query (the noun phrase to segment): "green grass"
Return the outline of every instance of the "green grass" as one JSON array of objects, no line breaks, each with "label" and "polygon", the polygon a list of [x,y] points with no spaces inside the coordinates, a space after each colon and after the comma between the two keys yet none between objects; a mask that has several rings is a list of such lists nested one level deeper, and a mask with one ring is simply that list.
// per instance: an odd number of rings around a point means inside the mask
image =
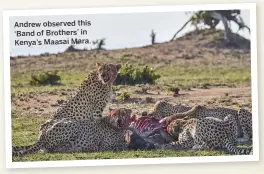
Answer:
[{"label": "green grass", "polygon": [[23,157],[14,157],[13,160],[14,162],[31,161],[48,161],[69,160],[81,160],[108,159],[120,159],[139,158],[152,158],[165,157],[163,158],[170,157],[176,157],[197,156],[220,156],[227,155],[222,152],[212,151],[203,151],[185,150],[187,151],[181,150],[153,150],[149,151],[145,150],[140,150],[134,151],[130,150],[131,151],[110,152],[86,153],[73,153],[69,154],[49,153],[45,153],[47,154],[41,153],[35,154]]},{"label": "green grass", "polygon": [[[44,153],[40,151],[39,153],[26,156],[22,157],[13,157],[13,161],[43,161],[66,160],[75,160],[96,159],[114,159],[137,158],[144,158],[167,157],[172,157],[195,156],[219,156],[228,155],[221,151],[206,150],[208,151],[181,150],[155,150],[147,151],[149,150],[134,151],[129,151],[114,152],[82,153],[68,153],[63,154],[57,153]],[[12,144],[15,146],[25,145],[29,145],[35,143],[39,135],[38,132],[40,124],[44,123],[48,118],[48,117],[23,116],[21,116],[12,118]]]},{"label": "green grass", "polygon": [[157,69],[157,73],[162,75],[160,76],[162,76],[157,82],[157,83],[162,84],[180,84],[186,86],[199,86],[203,84],[209,84],[213,86],[225,85],[228,86],[236,86],[241,85],[246,86],[250,85],[251,81],[251,78],[250,67],[246,68],[245,67],[241,68],[235,67],[212,67],[208,68],[207,66],[198,66],[200,67],[189,66],[181,67],[183,66],[174,67],[176,66],[172,66],[170,67],[164,67]]},{"label": "green grass", "polygon": [[31,78],[31,75],[29,74],[22,74],[21,76],[17,74],[12,74],[11,77],[11,83],[12,87],[11,89],[11,93],[24,93],[37,92],[41,92],[52,91],[56,89],[69,89],[74,88],[80,85],[87,75],[86,73],[69,73],[65,71],[66,72],[59,72],[58,74],[61,78],[61,84],[63,85],[58,85],[50,86],[52,85],[40,86],[33,86],[29,85],[29,82]]},{"label": "green grass", "polygon": [[[171,66],[162,67],[157,69],[157,73],[161,75],[161,78],[157,80],[157,84],[163,85],[167,85],[171,84],[174,85],[192,86],[196,87],[199,86],[203,86],[204,84],[208,84],[212,86],[249,86],[251,83],[251,78],[250,67],[240,67],[242,68],[234,67],[215,67],[201,66],[197,67],[191,66]],[[13,93],[24,93],[37,92],[52,91],[56,89],[63,89],[74,88],[80,85],[87,75],[87,73],[83,72],[72,72],[62,71],[57,74],[61,76],[61,81],[62,85],[54,86],[30,86],[29,83],[31,76],[30,74],[19,74],[13,73],[11,76],[11,82],[12,86],[11,91]]]},{"label": "green grass", "polygon": [[13,116],[12,119],[12,140],[13,144],[17,146],[29,144],[33,144],[37,139],[39,135],[39,129],[40,125],[46,122],[47,119],[48,121],[48,117],[40,116],[42,117],[30,116]]}]

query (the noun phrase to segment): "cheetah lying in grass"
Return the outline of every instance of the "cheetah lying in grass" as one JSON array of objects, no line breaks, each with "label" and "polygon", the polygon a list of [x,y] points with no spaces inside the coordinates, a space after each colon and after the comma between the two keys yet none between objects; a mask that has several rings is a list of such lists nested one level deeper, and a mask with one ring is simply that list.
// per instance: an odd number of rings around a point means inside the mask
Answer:
[{"label": "cheetah lying in grass", "polygon": [[155,144],[156,148],[171,149],[193,149],[197,150],[212,149],[225,149],[228,153],[240,155],[243,154],[252,154],[252,148],[240,148],[240,149],[236,147],[236,135],[238,130],[237,127],[237,120],[236,116],[228,115],[222,120],[218,119],[220,118],[209,117],[197,119],[198,118],[193,118],[188,120],[178,119],[174,120],[167,126],[168,132],[174,136],[174,137],[178,137],[178,141],[171,143],[163,145]]},{"label": "cheetah lying in grass", "polygon": [[123,130],[112,125],[110,122],[108,117],[104,117],[99,120],[80,120],[69,118],[65,118],[58,121],[51,125],[45,130],[42,131],[36,143],[32,145],[28,146],[19,147],[13,147],[13,156],[22,156],[35,153],[42,149],[43,150],[50,153],[54,152],[61,153],[84,152],[91,152],[114,151],[120,151],[128,149],[124,134],[126,130]]},{"label": "cheetah lying in grass", "polygon": [[[201,119],[199,118],[212,117],[217,118],[221,120],[225,120],[224,119],[227,115],[231,115],[235,117],[237,121],[237,142],[242,143],[248,142],[251,140],[252,136],[252,113],[244,109],[242,109],[238,110],[220,107],[210,108],[204,107],[200,107],[195,113],[195,114],[191,117]],[[160,122],[170,122],[175,119],[177,118],[177,116],[173,116],[173,114],[178,113],[189,111],[192,107],[180,105],[176,105],[163,100],[156,102],[156,103],[153,108],[153,110],[149,115],[155,118],[162,119]]]},{"label": "cheetah lying in grass", "polygon": [[134,128],[127,127],[126,129],[121,129],[111,124],[109,117],[105,117],[99,120],[79,120],[68,118],[64,118],[50,126],[46,131],[42,131],[37,142],[33,145],[21,147],[13,147],[13,156],[23,156],[36,153],[41,149],[48,153],[65,153],[88,152],[97,152],[112,151],[135,150],[142,149],[146,150],[151,149],[155,149],[155,146],[138,135]]}]

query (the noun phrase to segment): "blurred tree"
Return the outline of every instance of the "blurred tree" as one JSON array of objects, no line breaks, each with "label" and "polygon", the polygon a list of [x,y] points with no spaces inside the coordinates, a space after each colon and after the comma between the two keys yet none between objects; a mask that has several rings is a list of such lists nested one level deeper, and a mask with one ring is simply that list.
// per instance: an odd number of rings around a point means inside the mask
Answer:
[{"label": "blurred tree", "polygon": [[103,38],[102,39],[98,39],[95,41],[93,41],[93,44],[97,46],[96,47],[95,49],[97,50],[101,50],[106,49],[102,47],[106,45],[105,40],[107,39]]},{"label": "blurred tree", "polygon": [[150,35],[151,39],[151,43],[152,45],[155,44],[156,36],[156,32],[155,34],[154,30],[152,30]]},{"label": "blurred tree", "polygon": [[215,29],[215,28],[219,23],[221,21],[223,22],[225,30],[225,40],[228,44],[230,42],[230,38],[231,28],[230,24],[231,22],[232,21],[238,25],[239,27],[238,31],[245,28],[250,32],[250,28],[245,24],[241,16],[241,14],[240,10],[217,10],[213,11],[203,11],[193,12],[193,14],[190,18],[174,35],[170,41],[175,40],[178,33],[182,31],[186,26],[188,24],[191,22],[191,25],[194,25],[198,31],[198,29],[197,24],[202,24],[206,26],[209,26],[210,29]]}]

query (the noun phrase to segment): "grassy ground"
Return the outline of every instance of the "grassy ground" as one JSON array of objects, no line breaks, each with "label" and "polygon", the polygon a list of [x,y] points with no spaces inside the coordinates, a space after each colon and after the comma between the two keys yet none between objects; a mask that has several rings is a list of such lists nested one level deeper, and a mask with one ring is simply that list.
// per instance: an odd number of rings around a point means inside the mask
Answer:
[{"label": "grassy ground", "polygon": [[[222,151],[206,150],[201,151],[189,150],[138,150],[136,151],[124,151],[118,152],[84,153],[70,153],[66,154],[52,153],[45,153],[41,152],[34,154],[22,157],[13,157],[13,162],[32,161],[45,161],[66,160],[74,160],[97,159],[115,159],[138,158],[144,158],[167,157],[173,157],[196,156],[230,156]],[[12,140],[14,145],[18,145],[33,144],[36,140],[38,136],[39,125],[46,121],[47,117],[41,117],[41,118],[33,116],[23,117],[14,117],[12,124],[13,133]]]},{"label": "grassy ground", "polygon": [[[49,154],[40,153],[27,156],[23,157],[14,157],[12,161],[44,161],[63,160],[100,159],[112,159],[135,158],[145,158],[166,157],[170,157],[193,156],[211,156],[226,155],[226,153],[209,150],[211,151],[192,151],[194,150],[183,151],[163,150],[141,151],[129,151],[115,152],[93,153],[83,153],[61,154],[57,153]],[[39,127],[40,124],[45,122],[47,118],[43,117],[27,116],[29,117],[15,117],[12,124],[13,132],[14,133],[12,138],[13,144],[18,145],[33,144],[37,140]]]},{"label": "grassy ground", "polygon": [[[143,66],[147,65],[156,69],[157,73],[161,75],[161,78],[157,80],[156,84],[148,87],[147,93],[141,93],[145,85],[127,86],[121,86],[116,89],[116,96],[126,92],[129,94],[129,99],[125,101],[120,100],[116,97],[109,105],[111,107],[125,107],[133,109],[136,113],[140,113],[145,110],[150,111],[156,101],[163,99],[176,103],[188,105],[193,105],[197,103],[208,106],[219,106],[237,109],[239,107],[245,107],[251,111],[251,95],[250,52],[246,49],[234,49],[202,46],[210,42],[214,43],[215,36],[201,36],[197,34],[194,36],[183,37],[176,41],[139,48],[115,50],[91,51],[63,53],[49,55],[31,56],[24,57],[11,60],[12,126],[12,145],[28,145],[34,143],[38,137],[39,126],[52,116],[61,103],[63,103],[76,87],[79,86],[88,73],[94,68],[95,62],[128,62],[136,66]],[[13,161],[36,161],[86,159],[132,158],[143,157],[161,157],[226,155],[222,152],[216,151],[179,151],[160,150],[156,151],[137,151],[121,152],[58,154],[44,154],[40,153],[21,158],[15,157]],[[62,85],[56,86],[34,86],[28,85],[32,75],[41,72],[58,70],[62,81]],[[165,87],[168,85],[180,88],[180,94],[176,97]],[[220,33],[216,33],[218,38]]]},{"label": "grassy ground", "polygon": [[184,151],[172,150],[155,150],[147,151],[139,150],[137,151],[127,151],[115,152],[93,153],[83,153],[61,154],[34,154],[29,156],[23,157],[17,157],[13,158],[14,163],[15,162],[28,161],[47,161],[68,160],[87,160],[92,159],[90,160],[99,159],[122,159],[141,158],[152,158],[165,157],[163,158],[170,157],[174,157],[195,156],[218,156],[223,155],[228,156],[228,155],[222,152],[212,151],[200,151],[188,150]]}]

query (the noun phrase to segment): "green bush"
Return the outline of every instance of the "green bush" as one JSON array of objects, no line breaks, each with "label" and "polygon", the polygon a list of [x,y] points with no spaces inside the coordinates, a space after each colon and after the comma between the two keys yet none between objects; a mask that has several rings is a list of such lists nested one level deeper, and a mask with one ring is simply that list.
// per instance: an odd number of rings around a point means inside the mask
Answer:
[{"label": "green bush", "polygon": [[126,101],[131,98],[131,97],[130,93],[126,92],[123,92],[116,98],[120,101]]},{"label": "green bush", "polygon": [[29,84],[33,86],[42,85],[59,85],[61,84],[60,80],[61,82],[61,78],[58,74],[58,71],[55,71],[51,72],[45,72],[37,74],[32,75]]},{"label": "green bush", "polygon": [[122,88],[119,86],[114,86],[113,84],[112,89],[114,91],[118,91]]},{"label": "green bush", "polygon": [[169,86],[171,85],[167,86],[167,91],[173,92],[173,96],[175,97],[179,95],[180,88],[176,86]]},{"label": "green bush", "polygon": [[115,82],[116,85],[126,85],[145,84],[154,84],[156,80],[160,78],[160,75],[156,74],[155,70],[147,66],[146,66],[143,68],[135,68],[130,64],[126,63],[124,64],[123,64],[119,74],[118,75]]},{"label": "green bush", "polygon": [[180,89],[179,87],[172,86],[168,86],[167,89],[169,91],[177,93],[181,90]]}]

